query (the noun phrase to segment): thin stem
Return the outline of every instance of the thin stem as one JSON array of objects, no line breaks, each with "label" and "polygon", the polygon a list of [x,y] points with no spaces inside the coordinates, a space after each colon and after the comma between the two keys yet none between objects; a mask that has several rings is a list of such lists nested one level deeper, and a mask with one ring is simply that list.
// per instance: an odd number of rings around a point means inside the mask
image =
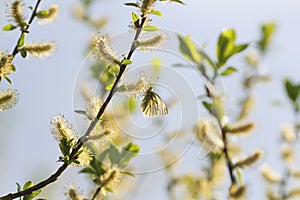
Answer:
[{"label": "thin stem", "polygon": [[234,169],[233,164],[230,158],[228,150],[228,142],[226,130],[223,128],[220,122],[218,122],[220,127],[222,131],[222,138],[224,146],[223,150],[223,154],[224,153],[227,165],[227,168],[230,175],[231,183],[231,184],[235,184],[236,182],[236,178],[234,176],[233,171]]},{"label": "thin stem", "polygon": [[95,200],[101,190],[102,187],[100,185],[95,192],[91,200]]},{"label": "thin stem", "polygon": [[[64,163],[57,171],[48,178],[34,186],[22,191],[14,193],[11,193],[5,196],[1,197],[0,196],[0,200],[10,200],[26,195],[30,194],[33,192],[43,188],[49,184],[56,181],[67,168],[69,165],[69,163]],[[91,123],[86,132],[83,138],[87,138],[88,137],[103,114],[105,110],[112,98],[115,92],[116,87],[122,76],[127,66],[128,65],[120,65],[120,70],[115,81],[111,90],[105,101],[101,107],[96,117]],[[140,22],[138,27],[137,28],[133,41],[136,41],[139,37],[141,33],[143,27],[147,18],[148,17],[142,16],[141,22]],[[73,150],[69,158],[73,158],[79,150],[82,147],[85,140],[80,140],[77,146]],[[130,50],[126,58],[127,59],[129,60],[132,56],[136,48],[133,42],[130,48]],[[40,2],[41,0],[37,1]]]},{"label": "thin stem", "polygon": [[32,22],[34,19],[36,15],[37,10],[42,0],[37,0],[37,2],[34,8],[30,18],[25,28],[23,29],[21,29],[21,33],[13,50],[12,55],[14,57],[18,54],[19,50],[18,52],[18,42],[22,36],[23,34],[28,33],[28,31]]}]

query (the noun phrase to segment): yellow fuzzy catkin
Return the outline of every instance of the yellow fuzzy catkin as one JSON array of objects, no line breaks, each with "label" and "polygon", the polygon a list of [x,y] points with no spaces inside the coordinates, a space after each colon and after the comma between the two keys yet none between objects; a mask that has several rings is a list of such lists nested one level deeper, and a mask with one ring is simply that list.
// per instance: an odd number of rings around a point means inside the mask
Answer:
[{"label": "yellow fuzzy catkin", "polygon": [[83,200],[83,198],[81,196],[74,187],[70,187],[66,193],[64,194],[67,196],[68,200]]},{"label": "yellow fuzzy catkin", "polygon": [[300,178],[300,171],[293,171],[292,173],[291,171],[291,176],[293,176],[295,178]]},{"label": "yellow fuzzy catkin", "polygon": [[36,14],[37,19],[38,17],[39,22],[43,24],[50,23],[54,21],[57,15],[59,10],[59,6],[57,5],[52,5],[49,9],[42,11],[41,11]]},{"label": "yellow fuzzy catkin", "polygon": [[42,59],[44,58],[48,58],[55,49],[55,43],[44,43],[38,44],[34,42],[31,44],[26,44],[21,48],[30,54],[34,57]]},{"label": "yellow fuzzy catkin", "polygon": [[152,10],[153,8],[153,6],[156,1],[157,0],[143,0],[142,2],[141,11],[144,16],[148,15]]},{"label": "yellow fuzzy catkin", "polygon": [[19,0],[15,0],[8,4],[9,9],[8,10],[10,16],[16,24],[18,27],[22,28],[26,25],[25,20],[23,5],[21,1]]},{"label": "yellow fuzzy catkin", "polygon": [[281,181],[281,178],[279,174],[268,166],[269,165],[264,164],[261,168],[261,170],[260,168],[262,174],[266,181],[270,182],[271,183],[277,183]]},{"label": "yellow fuzzy catkin", "polygon": [[137,48],[141,48],[142,50],[151,49],[156,47],[162,43],[165,38],[165,35],[161,34],[158,34],[150,38],[138,41],[135,43]]},{"label": "yellow fuzzy catkin", "polygon": [[290,190],[287,195],[288,198],[293,198],[299,196],[300,196],[300,188],[295,188],[291,190]]},{"label": "yellow fuzzy catkin", "polygon": [[99,178],[101,182],[102,188],[110,188],[116,185],[120,182],[121,176],[120,169],[118,167],[114,166],[110,168],[103,174]]},{"label": "yellow fuzzy catkin", "polygon": [[285,164],[291,164],[295,159],[295,154],[293,150],[290,146],[283,146],[281,150],[281,155],[282,159],[287,163]]},{"label": "yellow fuzzy catkin", "polygon": [[250,132],[255,128],[255,124],[253,123],[247,123],[245,124],[237,125],[233,127],[229,128],[228,133],[233,134],[246,134]]},{"label": "yellow fuzzy catkin", "polygon": [[117,63],[119,64],[119,61],[118,56],[115,50],[112,49],[111,45],[111,41],[109,36],[107,35],[103,35],[99,34],[93,37],[91,42],[93,49],[93,54],[96,59],[99,59],[107,65],[109,66],[109,65]]},{"label": "yellow fuzzy catkin", "polygon": [[232,200],[242,199],[245,198],[247,191],[247,189],[245,185],[239,186],[235,184],[231,185],[231,186],[229,190],[230,196]]},{"label": "yellow fuzzy catkin", "polygon": [[296,134],[292,126],[288,124],[284,124],[281,129],[282,137],[283,140],[290,143],[294,142],[296,139]]},{"label": "yellow fuzzy catkin", "polygon": [[241,120],[245,118],[249,115],[253,108],[255,103],[255,100],[253,96],[251,95],[250,95],[244,100],[243,104],[242,109],[238,117],[238,120]]},{"label": "yellow fuzzy catkin", "polygon": [[1,82],[1,78],[5,77],[5,76],[10,74],[12,71],[14,67],[12,63],[13,61],[13,56],[5,52],[2,52],[0,49],[0,80]]},{"label": "yellow fuzzy catkin", "polygon": [[10,89],[0,90],[0,112],[10,109],[16,105],[19,99],[19,95],[17,91],[18,90]]},{"label": "yellow fuzzy catkin", "polygon": [[257,151],[248,157],[237,162],[234,166],[234,167],[238,167],[242,168],[250,166],[260,159],[263,155],[263,152],[261,150],[257,150]]}]

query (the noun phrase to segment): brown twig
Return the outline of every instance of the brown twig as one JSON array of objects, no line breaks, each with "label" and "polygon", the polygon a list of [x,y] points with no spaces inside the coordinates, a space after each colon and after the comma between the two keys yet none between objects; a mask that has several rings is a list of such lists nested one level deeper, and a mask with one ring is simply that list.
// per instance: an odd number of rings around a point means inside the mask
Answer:
[{"label": "brown twig", "polygon": [[30,26],[36,15],[37,10],[42,0],[38,0],[34,8],[30,18],[27,24],[24,29],[19,30],[21,31],[21,33],[19,39],[18,38],[17,43],[14,48],[12,52],[12,56],[15,57],[18,53],[19,52],[18,49],[19,45],[18,47],[18,42],[22,36],[24,34],[29,32],[29,30]]}]

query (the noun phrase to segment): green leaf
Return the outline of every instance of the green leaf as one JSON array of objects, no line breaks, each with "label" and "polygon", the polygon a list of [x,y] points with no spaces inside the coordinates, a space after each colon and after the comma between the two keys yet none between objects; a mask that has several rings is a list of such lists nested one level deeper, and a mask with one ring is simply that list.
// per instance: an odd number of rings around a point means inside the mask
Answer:
[{"label": "green leaf", "polygon": [[138,105],[138,104],[135,98],[129,98],[128,101],[128,109],[129,113],[131,113],[135,111]]},{"label": "green leaf", "polygon": [[21,185],[18,183],[16,183],[17,187],[17,190],[19,193],[22,189]]},{"label": "green leaf", "polygon": [[128,144],[122,149],[120,165],[123,167],[127,166],[130,160],[138,155],[138,154],[140,150],[139,146],[135,144],[131,143]]},{"label": "green leaf", "polygon": [[238,169],[236,169],[237,177],[240,184],[244,183],[243,182],[243,179],[241,171]]},{"label": "green leaf", "polygon": [[221,33],[219,37],[216,50],[217,51],[218,63],[217,65],[219,69],[220,68],[225,65],[228,59],[235,54],[239,53],[246,49],[248,46],[248,44],[236,45],[235,46],[236,34],[235,30],[231,29],[230,30],[226,30]]},{"label": "green leaf", "polygon": [[[183,5],[185,5],[182,1],[178,0],[169,0],[172,2],[179,3]],[[168,1],[166,0],[159,0],[162,1]]]},{"label": "green leaf", "polygon": [[22,50],[21,48],[20,53],[23,58],[26,58],[27,56],[27,51],[23,49]]},{"label": "green leaf", "polygon": [[156,16],[162,17],[163,16],[161,12],[157,10],[154,10],[154,8],[151,12],[151,14],[158,15]]},{"label": "green leaf", "polygon": [[128,65],[132,64],[132,61],[127,59],[124,59],[121,64],[124,65]]},{"label": "green leaf", "polygon": [[271,42],[273,36],[276,28],[276,24],[272,22],[271,23],[267,23],[262,25],[261,28],[261,37],[259,41],[258,42],[258,46],[262,52],[265,52],[269,46]]},{"label": "green leaf", "polygon": [[114,83],[109,84],[106,88],[106,90],[110,91],[111,90],[112,90]]},{"label": "green leaf", "polygon": [[31,200],[35,197],[40,194],[42,190],[38,190],[33,192],[29,195],[25,195],[23,198],[23,200]]},{"label": "green leaf", "polygon": [[98,175],[97,174],[92,168],[88,167],[84,168],[77,173],[83,173],[94,174]]},{"label": "green leaf", "polygon": [[139,19],[139,18],[133,11],[132,14],[132,19],[134,23],[138,21]]},{"label": "green leaf", "polygon": [[4,77],[9,84],[12,84],[12,82],[10,78],[6,76],[4,76]]},{"label": "green leaf", "polygon": [[25,39],[25,33],[23,33],[19,39],[18,42],[18,47],[22,47],[24,45]]},{"label": "green leaf", "polygon": [[232,53],[235,46],[234,44],[236,39],[236,32],[232,29],[228,30],[226,30],[221,33],[218,40],[217,47],[218,66],[219,68],[224,65]]},{"label": "green leaf", "polygon": [[155,26],[145,26],[141,29],[145,31],[151,32],[159,30],[159,27]]},{"label": "green leaf", "polygon": [[231,74],[238,71],[237,70],[237,69],[233,67],[229,67],[221,73],[222,76],[226,76]]},{"label": "green leaf", "polygon": [[211,103],[204,101],[202,103],[207,110],[208,111],[210,112],[208,113],[212,113],[213,111],[212,107],[213,109],[213,107],[212,103]]},{"label": "green leaf", "polygon": [[286,79],[285,82],[285,88],[287,93],[290,100],[294,103],[296,102],[298,97],[299,97],[300,91],[300,85],[295,84],[293,83],[288,79]]},{"label": "green leaf", "polygon": [[195,44],[192,42],[191,37],[192,36],[183,37],[179,35],[178,36],[178,40],[179,38],[180,45],[179,47],[181,52],[184,56],[187,59],[195,63],[200,63],[201,59],[200,55],[199,54]]},{"label": "green leaf", "polygon": [[115,146],[111,144],[109,148],[109,158],[112,164],[119,164],[121,157],[121,156],[118,150]]},{"label": "green leaf", "polygon": [[121,173],[132,177],[135,178],[135,175],[133,173],[126,171],[122,171]]},{"label": "green leaf", "polygon": [[18,27],[11,24],[8,24],[1,29],[4,31],[9,31],[13,30],[17,28]]},{"label": "green leaf", "polygon": [[13,72],[16,72],[16,67],[13,65],[11,65],[11,68]]},{"label": "green leaf", "polygon": [[86,116],[87,115],[86,111],[82,110],[75,110],[74,112],[78,114],[85,115]]},{"label": "green leaf", "polygon": [[245,50],[249,45],[247,44],[243,44],[241,45],[235,46],[233,50],[232,55],[235,54],[239,53]]},{"label": "green leaf", "polygon": [[23,190],[25,190],[35,185],[33,183],[32,181],[27,181],[23,186]]},{"label": "green leaf", "polygon": [[49,14],[49,10],[42,10],[40,11],[36,14],[39,18],[40,17],[47,16]]},{"label": "green leaf", "polygon": [[124,3],[124,5],[128,6],[137,7],[135,8],[140,8],[140,6],[136,3],[128,2],[130,3]]}]

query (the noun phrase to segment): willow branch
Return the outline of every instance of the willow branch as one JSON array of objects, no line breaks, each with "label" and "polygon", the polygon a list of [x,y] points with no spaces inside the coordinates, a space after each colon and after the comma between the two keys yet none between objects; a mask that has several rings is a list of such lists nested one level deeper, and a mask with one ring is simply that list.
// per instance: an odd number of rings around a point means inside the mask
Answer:
[{"label": "willow branch", "polygon": [[37,0],[37,2],[35,6],[28,22],[24,29],[21,29],[21,33],[18,40],[17,41],[17,42],[12,52],[12,56],[14,57],[19,53],[18,49],[19,45],[18,47],[18,42],[22,36],[24,34],[29,32],[29,30],[30,26],[34,19],[36,15],[37,10],[42,0]]},{"label": "willow branch", "polygon": [[[0,200],[10,200],[27,195],[28,195],[35,191],[39,190],[56,181],[67,168],[69,165],[69,163],[64,163],[57,171],[48,178],[34,186],[22,191],[14,193],[7,194],[6,196],[0,197]],[[95,119],[92,121],[84,135],[84,138],[87,138],[96,125],[97,123],[100,119],[112,98],[115,92],[117,85],[125,71],[127,65],[122,64],[121,66],[120,64],[120,70],[115,80],[112,88],[103,104],[100,109]],[[139,37],[141,33],[143,27],[147,18],[146,16],[142,16],[142,18],[140,22],[137,27],[135,35],[133,40],[134,41],[136,41]],[[77,146],[73,150],[69,158],[73,158],[83,145],[85,140],[80,139]],[[130,60],[133,54],[136,49],[135,44],[136,43],[132,42],[128,55],[127,55],[126,59]],[[32,21],[34,17],[32,17],[31,20]],[[38,3],[41,1],[42,0],[39,0]]]}]

